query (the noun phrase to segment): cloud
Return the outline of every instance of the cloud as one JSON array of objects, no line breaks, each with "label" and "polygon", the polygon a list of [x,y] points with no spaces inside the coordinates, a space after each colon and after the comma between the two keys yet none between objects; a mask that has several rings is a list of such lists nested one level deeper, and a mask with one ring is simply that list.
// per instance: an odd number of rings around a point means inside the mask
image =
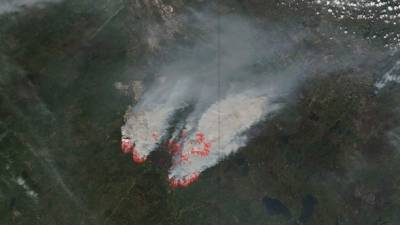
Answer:
[{"label": "cloud", "polygon": [[398,61],[393,65],[394,66],[385,73],[383,75],[379,80],[375,82],[376,91],[378,91],[383,88],[389,83],[393,82],[398,83],[400,83],[400,61]]}]

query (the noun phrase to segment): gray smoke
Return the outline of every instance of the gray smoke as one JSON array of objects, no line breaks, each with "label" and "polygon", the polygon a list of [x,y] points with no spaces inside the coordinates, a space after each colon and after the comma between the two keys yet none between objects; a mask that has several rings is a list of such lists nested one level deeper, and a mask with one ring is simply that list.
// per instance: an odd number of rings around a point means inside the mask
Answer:
[{"label": "gray smoke", "polygon": [[44,7],[46,4],[51,3],[61,2],[63,0],[0,0],[0,15],[8,13],[11,13],[21,11],[28,8],[35,7]]},{"label": "gray smoke", "polygon": [[[184,46],[178,46],[176,51],[171,55],[172,62],[162,65],[158,71],[159,77],[147,90],[137,104],[127,114],[126,123],[122,128],[123,140],[132,142],[136,158],[144,160],[168,136],[167,130],[171,126],[172,119],[180,121],[172,137],[179,147],[179,153],[174,153],[169,178],[176,184],[185,184],[195,176],[245,145],[248,139],[247,131],[256,124],[265,120],[267,116],[283,107],[286,100],[290,99],[296,86],[317,71],[329,72],[333,70],[339,70],[349,65],[356,65],[364,60],[355,53],[339,51],[331,53],[334,58],[338,58],[341,66],[330,64],[322,54],[306,48],[303,44],[307,38],[314,38],[309,31],[288,28],[278,29],[282,25],[272,23],[259,25],[252,23],[246,18],[232,15],[218,18],[210,14],[193,12],[183,23],[190,24],[193,33],[197,35],[195,42]],[[193,109],[186,117],[175,118],[176,112],[189,106]],[[180,136],[180,132],[186,135]]]}]

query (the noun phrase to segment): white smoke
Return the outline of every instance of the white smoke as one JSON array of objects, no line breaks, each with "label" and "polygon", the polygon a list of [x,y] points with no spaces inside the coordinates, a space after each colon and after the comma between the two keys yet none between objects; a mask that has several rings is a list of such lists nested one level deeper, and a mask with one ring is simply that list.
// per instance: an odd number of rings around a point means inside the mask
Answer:
[{"label": "white smoke", "polygon": [[[185,184],[184,179],[188,180],[194,174],[199,173],[212,166],[222,159],[246,144],[247,138],[245,133],[251,126],[260,121],[269,113],[279,108],[279,104],[273,103],[268,95],[260,96],[248,93],[241,93],[228,95],[225,99],[217,102],[210,107],[203,113],[198,123],[193,130],[189,131],[190,135],[186,136],[182,142],[183,144],[181,154],[177,154],[173,159],[173,166],[170,171],[168,178]],[[182,156],[186,157],[183,161]]]},{"label": "white smoke", "polygon": [[[134,162],[143,162],[151,152],[155,150],[161,142],[166,141],[167,131],[177,111],[191,105],[192,110],[187,117],[177,118],[180,122],[176,123],[170,142],[172,158],[172,166],[169,171],[169,179],[173,186],[185,186],[194,181],[202,171],[215,165],[221,160],[245,145],[248,138],[246,132],[251,126],[264,119],[269,113],[278,109],[280,105],[274,101],[283,95],[292,86],[288,83],[294,83],[296,73],[291,72],[278,74],[268,73],[258,73],[251,71],[254,64],[261,61],[270,61],[278,50],[284,52],[292,43],[283,45],[276,43],[277,37],[273,32],[266,33],[256,28],[241,18],[226,18],[219,30],[221,36],[217,36],[216,23],[209,20],[211,18],[199,16],[201,30],[211,31],[201,36],[206,41],[201,41],[191,48],[180,51],[175,56],[177,60],[162,67],[159,73],[164,78],[157,81],[145,92],[140,100],[126,115],[126,123],[122,128],[123,148],[126,153],[132,153]],[[219,58],[217,58],[218,38],[221,38]]]},{"label": "white smoke", "polygon": [[[230,16],[222,17],[219,21],[213,16],[193,13],[195,18],[189,22],[196,27],[190,32],[198,35],[197,41],[191,45],[179,48],[173,55],[174,60],[160,67],[158,73],[162,78],[154,82],[143,94],[140,100],[126,115],[126,123],[122,128],[123,147],[124,152],[133,154],[134,161],[141,162],[162,143],[168,142],[172,159],[172,165],[169,171],[169,180],[173,186],[186,186],[195,180],[201,172],[213,166],[246,144],[249,139],[248,131],[254,125],[266,119],[269,114],[279,109],[283,105],[282,101],[308,72],[310,64],[324,65],[318,61],[324,58],[312,54],[312,59],[299,56],[292,58],[288,57],[304,39],[308,34],[304,31],[287,34],[277,31],[274,26],[259,28],[241,17]],[[189,111],[183,116],[176,113],[182,109]],[[319,66],[312,66],[313,70]]]},{"label": "white smoke", "polygon": [[157,146],[160,140],[166,135],[166,131],[169,126],[169,120],[177,110],[185,105],[181,90],[188,86],[187,81],[182,80],[176,82],[174,88],[163,88],[163,85],[170,86],[161,81],[155,83],[153,87],[148,92],[145,97],[140,99],[136,106],[128,111],[126,115],[126,122],[122,129],[122,139],[126,142],[131,142],[124,148],[133,148],[131,149],[124,149],[125,152],[134,151],[134,160],[138,162],[144,161],[147,157]]},{"label": "white smoke", "polygon": [[60,2],[63,0],[0,0],[0,15],[8,13],[18,12],[27,8],[34,7],[44,7],[46,4],[51,3]]}]

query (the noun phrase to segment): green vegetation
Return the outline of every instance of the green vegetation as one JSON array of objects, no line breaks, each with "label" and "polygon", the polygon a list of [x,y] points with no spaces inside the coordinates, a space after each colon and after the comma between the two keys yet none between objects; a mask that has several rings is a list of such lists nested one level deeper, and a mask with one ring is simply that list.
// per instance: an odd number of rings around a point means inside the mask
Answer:
[{"label": "green vegetation", "polygon": [[[400,105],[400,91],[394,86],[374,95],[372,64],[361,69],[336,71],[330,74],[319,74],[305,81],[293,94],[293,101],[266,122],[255,127],[259,134],[244,148],[217,166],[204,172],[196,183],[184,189],[171,189],[166,180],[167,168],[151,160],[142,165],[134,165],[129,158],[120,152],[120,129],[125,111],[131,100],[114,89],[113,83],[117,81],[126,82],[136,78],[153,77],[155,68],[148,68],[140,49],[133,53],[129,51],[133,35],[141,36],[126,29],[129,11],[124,9],[93,37],[94,32],[119,8],[118,3],[70,0],[44,9],[2,17],[0,21],[2,54],[0,61],[0,224],[106,224],[165,225],[248,224],[257,225],[298,224],[302,209],[302,200],[308,193],[319,199],[309,225],[354,225],[397,224],[400,219],[398,213],[400,209],[400,169],[398,149],[389,144],[387,132],[397,127],[400,119],[394,109]],[[265,195],[278,199],[291,211],[291,218],[268,215],[262,202]],[[314,36],[301,47],[329,48],[335,45],[325,44],[325,37]],[[249,14],[253,13],[259,17],[258,8],[251,10],[251,2],[234,5]],[[23,179],[29,189],[37,193],[37,198],[29,197],[26,189],[17,181]],[[299,50],[283,60],[302,57]],[[285,12],[276,10],[269,17],[277,20],[277,14]],[[170,3],[182,7],[182,0]],[[312,29],[306,23],[304,29]]]}]

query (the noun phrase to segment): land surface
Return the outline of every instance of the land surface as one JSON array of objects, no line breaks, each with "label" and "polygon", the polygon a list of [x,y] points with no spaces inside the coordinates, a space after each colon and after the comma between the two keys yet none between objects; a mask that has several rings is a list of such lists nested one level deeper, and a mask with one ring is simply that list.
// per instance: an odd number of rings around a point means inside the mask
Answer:
[{"label": "land surface", "polygon": [[[169,158],[163,147],[153,153],[145,164],[136,165],[120,151],[120,129],[127,106],[135,104],[131,93],[126,94],[115,88],[115,82],[128,84],[135,80],[151,83],[158,65],[168,61],[169,53],[176,45],[197,36],[188,27],[171,38],[162,39],[157,50],[151,49],[143,34],[149,22],[165,25],[157,8],[151,4],[138,6],[134,1],[113,1],[71,0],[0,16],[0,224],[42,225],[65,224],[123,225],[238,224],[381,225],[400,224],[400,201],[399,124],[400,87],[393,83],[376,93],[374,83],[398,60],[396,53],[389,55],[383,40],[370,41],[359,45],[357,51],[366,56],[363,62],[339,66],[348,63],[337,59],[338,68],[328,72],[313,71],[319,75],[309,77],[293,92],[293,96],[281,111],[253,129],[254,136],[248,145],[216,166],[203,172],[198,181],[186,188],[172,189],[166,179]],[[289,27],[313,34],[302,42],[297,51],[281,57],[278,63],[304,56],[302,49],[309,49],[327,56],[327,61],[337,60],[329,57],[331,51],[355,51],[354,40],[350,37],[338,38],[338,27],[344,23],[359,34],[356,38],[362,40],[362,34],[370,32],[387,32],[378,29],[358,22],[339,22],[328,16],[317,16],[307,7],[293,8],[279,5],[277,1],[220,1],[219,6],[205,1],[190,1],[172,0],[163,2],[173,6],[177,14],[189,9],[210,8],[223,14],[239,14],[252,18],[262,24],[274,22],[277,30]],[[265,65],[261,65],[255,69],[263,70]]]}]

